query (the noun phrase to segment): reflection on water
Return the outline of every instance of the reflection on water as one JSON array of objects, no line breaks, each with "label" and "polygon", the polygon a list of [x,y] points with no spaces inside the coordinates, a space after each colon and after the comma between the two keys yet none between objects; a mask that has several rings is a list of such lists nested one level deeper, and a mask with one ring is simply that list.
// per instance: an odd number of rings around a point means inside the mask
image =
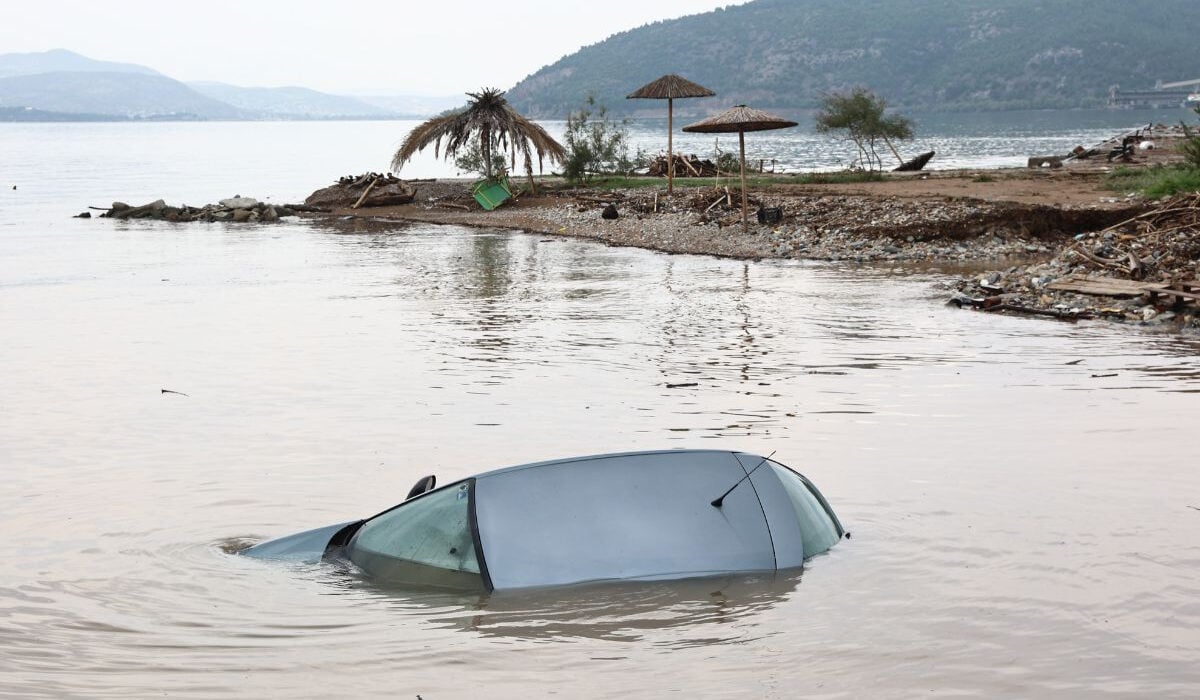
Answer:
[{"label": "reflection on water", "polygon": [[[762,632],[753,625],[753,617],[796,593],[801,577],[798,572],[650,583],[608,583],[490,594],[461,594],[388,586],[349,574],[333,585],[344,593],[365,596],[383,609],[392,609],[403,615],[420,617],[432,627],[483,636],[537,642],[603,641],[637,643],[657,631],[677,629],[683,633],[666,644],[676,648],[751,641]],[[698,637],[688,636],[689,631],[703,633]]]}]

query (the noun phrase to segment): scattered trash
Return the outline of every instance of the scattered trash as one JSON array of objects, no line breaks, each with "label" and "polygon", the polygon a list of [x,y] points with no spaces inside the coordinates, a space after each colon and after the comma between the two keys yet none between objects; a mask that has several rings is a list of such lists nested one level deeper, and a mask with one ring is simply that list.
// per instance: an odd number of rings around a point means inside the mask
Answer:
[{"label": "scattered trash", "polygon": [[780,207],[760,207],[757,212],[757,219],[760,224],[772,224],[779,223],[783,218],[783,209]]}]

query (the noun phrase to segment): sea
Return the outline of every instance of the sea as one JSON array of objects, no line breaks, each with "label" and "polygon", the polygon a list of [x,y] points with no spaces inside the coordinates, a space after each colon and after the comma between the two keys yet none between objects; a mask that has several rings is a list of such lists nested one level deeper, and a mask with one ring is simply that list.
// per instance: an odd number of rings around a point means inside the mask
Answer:
[{"label": "sea", "polygon": [[[235,195],[292,203],[343,175],[385,170],[410,122],[237,122],[200,123],[0,124],[0,698],[659,698],[909,698],[913,697],[1196,698],[1200,692],[1200,443],[1191,431],[1200,407],[1200,339],[1133,327],[995,316],[946,307],[945,269],[680,256],[507,230],[409,224],[361,229],[351,222],[290,220],[274,225],[184,224],[72,217],[115,201],[200,205]],[[389,587],[331,566],[271,564],[230,554],[249,543],[372,514],[399,503],[417,478],[435,473],[443,484],[500,466],[577,455],[678,447],[768,452],[817,483],[852,536],[799,571],[657,583],[595,585],[484,595]],[[917,115],[917,138],[904,151],[937,150],[932,167],[1008,167],[1150,124],[1189,118],[1183,110]],[[792,172],[845,167],[848,145],[802,127],[747,137],[748,156]],[[648,150],[664,148],[666,120],[631,123],[631,142]],[[707,157],[736,143],[676,134],[677,150]],[[454,177],[454,167],[425,154],[402,173],[405,177]]]}]

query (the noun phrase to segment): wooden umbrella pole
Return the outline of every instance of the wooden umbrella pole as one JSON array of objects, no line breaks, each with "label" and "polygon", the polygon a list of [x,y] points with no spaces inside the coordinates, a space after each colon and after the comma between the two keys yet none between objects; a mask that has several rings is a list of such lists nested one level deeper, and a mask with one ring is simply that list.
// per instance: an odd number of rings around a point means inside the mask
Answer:
[{"label": "wooden umbrella pole", "polygon": [[739,135],[741,175],[742,203],[742,215],[744,232],[748,232],[748,207],[747,190],[746,169],[745,142],[744,131],[739,131]]},{"label": "wooden umbrella pole", "polygon": [[668,178],[668,196],[673,195],[673,181],[674,171],[673,148],[673,98],[668,98],[668,166],[667,170]]}]

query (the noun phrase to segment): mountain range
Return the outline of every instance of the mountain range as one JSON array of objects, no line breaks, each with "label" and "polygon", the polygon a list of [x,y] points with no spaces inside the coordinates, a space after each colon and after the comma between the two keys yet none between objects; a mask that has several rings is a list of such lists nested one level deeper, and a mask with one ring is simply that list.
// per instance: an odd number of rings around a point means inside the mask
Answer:
[{"label": "mountain range", "polygon": [[94,60],[61,48],[45,52],[0,55],[0,121],[141,120],[353,119],[391,119],[432,114],[459,103],[458,98],[361,98],[329,94],[301,87],[257,88],[214,82],[183,83],[142,65]]},{"label": "mountain range", "polygon": [[814,108],[826,93],[864,85],[896,106],[926,110],[977,110],[1092,107],[1105,105],[1110,87],[1150,88],[1157,82],[1200,78],[1200,3],[1195,0],[1052,0],[755,0],[748,3],[639,27],[586,47],[528,76],[506,93],[511,105],[529,116],[558,118],[581,105],[590,94],[613,112],[663,114],[663,105],[647,100],[626,101],[624,96],[665,73],[677,73],[718,93],[715,99],[676,101],[676,111],[703,113],[738,104],[785,111]]},{"label": "mountain range", "polygon": [[[1155,0],[1152,4],[1123,0],[754,0],[708,12],[654,23],[617,34],[545,66],[509,89],[506,97],[515,108],[533,118],[561,119],[593,97],[615,114],[661,116],[663,108],[651,100],[626,100],[624,96],[665,73],[678,73],[717,92],[716,98],[680,101],[674,106],[681,115],[709,113],[738,103],[786,112],[815,108],[825,94],[859,86],[868,87],[900,109],[937,110],[1061,109],[1104,106],[1111,88],[1145,89],[1157,83],[1200,78],[1200,3],[1195,0]],[[183,83],[141,65],[98,61],[62,49],[38,53],[0,55],[0,121],[171,119],[381,119],[431,115],[462,104],[462,97],[428,98],[340,96],[299,87],[251,88],[213,82]]]}]

